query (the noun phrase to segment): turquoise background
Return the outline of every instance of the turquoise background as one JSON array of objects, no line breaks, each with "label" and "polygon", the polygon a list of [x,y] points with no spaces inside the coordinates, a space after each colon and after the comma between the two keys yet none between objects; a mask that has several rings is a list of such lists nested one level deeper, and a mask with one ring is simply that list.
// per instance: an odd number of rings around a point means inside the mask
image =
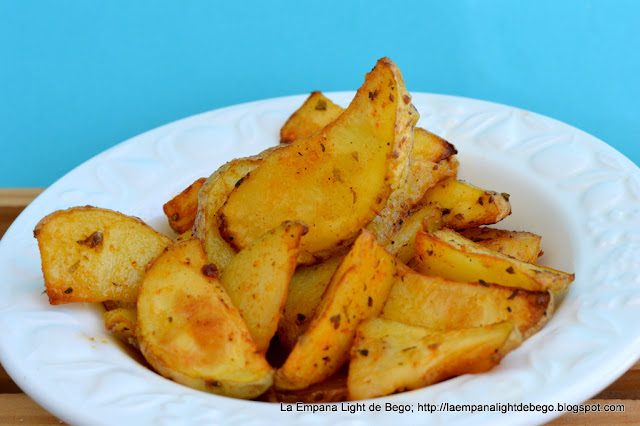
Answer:
[{"label": "turquoise background", "polygon": [[390,56],[401,68],[409,90],[464,96],[508,104],[556,118],[579,128],[609,143],[636,163],[640,165],[640,55],[640,1],[551,0],[543,1],[329,1],[316,2],[92,1],[0,1],[0,187],[45,187],[79,164],[103,150],[146,130],[199,112],[243,102],[320,90],[355,90],[379,57]]}]

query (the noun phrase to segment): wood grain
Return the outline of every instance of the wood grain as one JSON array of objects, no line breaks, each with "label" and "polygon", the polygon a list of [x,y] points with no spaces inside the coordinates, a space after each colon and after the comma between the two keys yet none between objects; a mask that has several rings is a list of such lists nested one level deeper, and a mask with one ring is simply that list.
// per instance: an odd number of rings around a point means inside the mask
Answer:
[{"label": "wood grain", "polygon": [[[607,412],[567,413],[549,423],[551,425],[619,424],[640,424],[640,361],[635,364],[621,377],[604,390],[583,404],[595,405],[599,404],[603,409],[605,405],[618,404],[624,405],[624,412]],[[19,388],[0,365],[0,425],[58,425],[65,424],[42,408],[26,395]],[[44,189],[38,188],[0,189],[0,239],[15,217]]]},{"label": "wood grain", "polygon": [[32,200],[44,190],[43,188],[19,188],[15,189],[7,188],[0,188],[0,238],[2,237],[12,222]]}]

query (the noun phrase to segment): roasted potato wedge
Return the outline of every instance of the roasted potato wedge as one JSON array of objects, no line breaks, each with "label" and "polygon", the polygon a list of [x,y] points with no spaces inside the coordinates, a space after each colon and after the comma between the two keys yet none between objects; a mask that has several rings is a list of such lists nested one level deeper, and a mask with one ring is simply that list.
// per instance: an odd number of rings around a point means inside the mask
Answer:
[{"label": "roasted potato wedge", "polygon": [[442,212],[440,208],[434,205],[427,205],[414,212],[404,220],[385,248],[391,254],[397,257],[401,262],[406,263],[415,257],[415,240],[417,232],[421,230],[427,232],[431,232],[442,228]]},{"label": "roasted potato wedge", "polygon": [[155,231],[139,219],[110,210],[88,206],[56,211],[43,218],[35,227],[34,235],[38,241],[46,290],[50,304],[54,305],[72,302],[103,302],[109,300],[128,302],[136,302],[138,294],[138,287],[148,262],[160,254],[164,248],[173,242],[170,238]]},{"label": "roasted potato wedge", "polygon": [[221,236],[236,249],[241,249],[268,230],[287,220],[299,220],[309,225],[309,233],[302,239],[299,263],[313,263],[331,256],[355,239],[360,229],[368,224],[385,205],[406,187],[416,113],[399,71],[393,62],[384,57],[366,77],[351,104],[344,113],[321,131],[282,147],[267,157],[260,166],[233,189],[226,202],[219,211]]},{"label": "roasted potato wedge", "polygon": [[364,230],[338,268],[325,292],[307,331],[300,337],[282,367],[277,370],[275,380],[276,388],[286,390],[302,389],[323,381],[336,372],[348,359],[356,328],[361,321],[377,316],[381,310],[390,290],[397,262],[377,241],[371,232]]},{"label": "roasted potato wedge", "polygon": [[258,349],[242,317],[215,276],[217,271],[208,263],[200,240],[193,238],[171,246],[151,264],[140,287],[136,333],[141,352],[152,367],[165,377],[193,388],[212,393],[239,398],[251,399],[260,395],[271,386],[273,379],[273,370]]},{"label": "roasted potato wedge", "polygon": [[199,178],[179,194],[163,205],[163,210],[168,220],[170,227],[178,234],[182,234],[191,229],[194,225],[198,207],[198,193],[207,178]]},{"label": "roasted potato wedge", "polygon": [[336,256],[315,265],[299,265],[289,282],[288,296],[285,304],[284,311],[278,326],[277,336],[281,344],[289,350],[293,348],[298,338],[308,327],[321,300],[323,294],[330,282],[332,277],[344,256]]},{"label": "roasted potato wedge", "polygon": [[381,244],[388,245],[403,223],[408,217],[410,213],[420,201],[427,191],[435,185],[441,180],[455,176],[452,170],[430,161],[415,158],[412,162],[409,173],[409,179],[407,187],[399,189],[388,201],[384,208],[366,228],[370,230],[375,234]]},{"label": "roasted potato wedge", "polygon": [[481,246],[462,236],[450,229],[444,228],[432,233],[417,232],[416,241],[416,252],[415,265],[419,272],[429,275],[438,275],[452,280],[493,283],[508,287],[520,288],[533,291],[545,291],[550,290],[556,295],[565,289],[575,278],[575,274],[570,274],[550,268],[519,261]]},{"label": "roasted potato wedge", "polygon": [[137,309],[125,308],[117,308],[103,313],[103,318],[106,329],[114,335],[119,340],[132,346],[137,348],[138,345],[135,333],[137,318]]},{"label": "roasted potato wedge", "polygon": [[521,344],[522,338],[514,323],[506,322],[481,327],[447,331],[438,331],[387,320],[376,318],[362,323],[358,328],[356,337],[352,348],[347,385],[349,400],[361,400],[424,387],[463,374],[474,374],[487,371],[497,365],[506,354]]},{"label": "roasted potato wedge", "polygon": [[525,262],[532,263],[536,263],[541,252],[540,248],[541,236],[532,233],[521,231],[511,231],[486,227],[480,227],[476,228],[469,228],[461,231],[459,234],[471,240],[481,246]]},{"label": "roasted potato wedge", "polygon": [[509,320],[515,324],[525,339],[531,336],[543,327],[554,312],[554,298],[550,292],[516,289],[483,282],[465,282],[449,280],[441,277],[418,274],[408,268],[399,268],[397,277],[380,316],[386,319],[432,329],[445,330],[482,326]]},{"label": "roasted potato wedge", "polygon": [[203,241],[208,260],[222,271],[235,255],[236,251],[222,238],[218,228],[219,224],[218,211],[225,202],[232,189],[248,174],[257,168],[262,163],[262,157],[251,157],[233,160],[223,165],[205,181],[198,195],[198,206],[195,224],[195,236]]},{"label": "roasted potato wedge", "polygon": [[344,110],[343,108],[334,103],[319,91],[313,91],[300,108],[292,114],[280,130],[280,143],[290,143],[316,132],[335,120]]},{"label": "roasted potato wedge", "polygon": [[287,222],[270,231],[250,244],[233,257],[220,277],[220,281],[229,295],[235,307],[240,311],[259,350],[266,354],[271,339],[275,335],[287,296],[290,279],[296,268],[297,255],[301,237],[307,232],[307,226],[300,222]]},{"label": "roasted potato wedge", "polygon": [[[335,120],[344,110],[318,91],[312,92],[303,104],[287,121],[280,130],[280,143],[289,143],[307,136],[323,128]],[[452,144],[440,137],[421,128],[415,128],[413,158],[420,158],[427,161],[437,162],[456,154],[457,150]]]},{"label": "roasted potato wedge", "polygon": [[442,180],[427,191],[422,200],[423,204],[436,204],[443,209],[443,220],[446,227],[458,230],[484,225],[497,223],[510,214],[511,210],[507,195],[499,194],[493,191],[488,191],[458,180],[452,178]]}]

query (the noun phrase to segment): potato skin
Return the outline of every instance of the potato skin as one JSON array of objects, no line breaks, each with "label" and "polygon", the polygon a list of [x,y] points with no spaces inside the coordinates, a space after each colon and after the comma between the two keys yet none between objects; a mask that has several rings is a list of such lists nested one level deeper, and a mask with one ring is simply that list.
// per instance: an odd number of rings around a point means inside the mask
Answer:
[{"label": "potato skin", "polygon": [[38,241],[46,290],[50,304],[54,305],[72,302],[102,302],[110,300],[124,302],[136,302],[138,294],[138,287],[148,262],[160,254],[173,241],[168,237],[155,231],[139,219],[106,209],[88,206],[56,211],[43,218],[35,227],[34,235]]},{"label": "potato skin", "polygon": [[208,177],[203,184],[198,194],[198,204],[193,235],[203,241],[208,260],[216,265],[218,269],[223,270],[235,255],[237,251],[222,238],[219,231],[220,219],[218,211],[223,206],[234,187],[259,166],[265,157],[279,148],[274,146],[254,156],[235,159],[224,164]]}]

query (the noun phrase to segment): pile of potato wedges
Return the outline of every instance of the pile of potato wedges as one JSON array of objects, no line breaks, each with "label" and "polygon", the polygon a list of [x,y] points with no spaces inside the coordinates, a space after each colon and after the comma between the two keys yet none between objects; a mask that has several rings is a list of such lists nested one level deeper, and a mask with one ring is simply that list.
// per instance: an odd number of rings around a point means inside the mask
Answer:
[{"label": "pile of potato wedges", "polygon": [[166,378],[202,391],[238,398],[288,402],[327,402],[367,399],[427,386],[459,375],[485,372],[543,327],[554,313],[554,300],[574,279],[574,275],[535,264],[541,253],[541,236],[489,227],[512,213],[508,194],[476,187],[457,179],[458,162],[454,145],[416,125],[419,117],[397,66],[387,57],[379,60],[345,110],[319,92],[314,92],[282,127],[280,144],[254,156],[231,160],[206,178],[199,179],[162,207],[177,237],[164,236],[133,216],[88,205],[54,212],[41,219],[34,232],[39,244],[46,292],[52,305],[84,301],[105,304],[104,326],[121,341],[138,349],[153,369]]}]

